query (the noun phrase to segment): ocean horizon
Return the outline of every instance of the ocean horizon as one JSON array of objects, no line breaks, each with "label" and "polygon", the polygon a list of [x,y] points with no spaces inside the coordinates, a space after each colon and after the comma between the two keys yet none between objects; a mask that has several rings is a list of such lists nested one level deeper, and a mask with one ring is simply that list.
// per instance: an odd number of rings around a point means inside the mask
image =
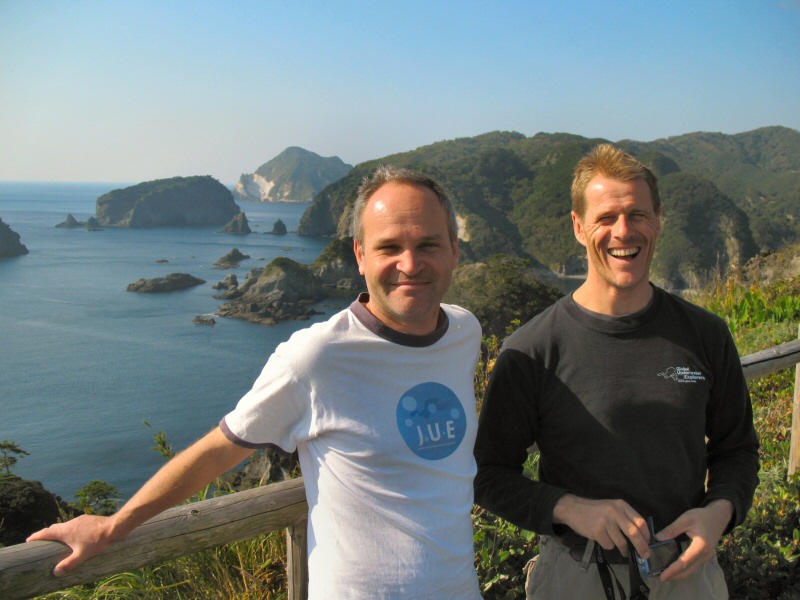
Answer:
[{"label": "ocean horizon", "polygon": [[[0,363],[3,397],[0,407],[0,440],[16,441],[29,455],[20,457],[12,471],[23,478],[40,481],[48,490],[71,502],[80,488],[94,479],[112,483],[126,500],[165,462],[154,448],[153,435],[162,430],[177,451],[211,430],[249,388],[275,347],[294,332],[345,307],[349,301],[333,300],[315,306],[322,313],[307,321],[288,321],[270,327],[218,316],[214,326],[193,324],[197,315],[212,315],[224,301],[215,299],[213,285],[233,272],[242,284],[248,272],[282,255],[308,265],[331,240],[294,234],[308,203],[239,203],[255,233],[243,236],[218,233],[219,228],[106,229],[95,231],[56,228],[70,213],[81,222],[94,215],[97,196],[128,184],[0,182],[0,218],[21,237],[30,254],[0,261],[0,330],[3,340]],[[134,281],[184,271],[207,281],[189,290],[158,294],[129,293],[125,288]],[[214,262],[235,247],[250,257],[235,269],[215,269]],[[282,237],[268,234],[279,217],[291,232]]]}]

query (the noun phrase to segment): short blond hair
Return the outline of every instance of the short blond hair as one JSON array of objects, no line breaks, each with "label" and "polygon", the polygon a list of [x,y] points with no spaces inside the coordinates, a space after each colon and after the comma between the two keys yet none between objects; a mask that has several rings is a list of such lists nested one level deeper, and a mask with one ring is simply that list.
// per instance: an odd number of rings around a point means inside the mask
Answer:
[{"label": "short blond hair", "polygon": [[586,207],[585,192],[589,183],[594,176],[601,175],[619,181],[628,181],[636,179],[644,180],[650,189],[654,212],[658,213],[662,207],[657,185],[657,179],[653,172],[632,155],[613,145],[606,143],[593,147],[579,162],[575,168],[571,191],[572,197],[572,210],[580,216],[584,216]]}]

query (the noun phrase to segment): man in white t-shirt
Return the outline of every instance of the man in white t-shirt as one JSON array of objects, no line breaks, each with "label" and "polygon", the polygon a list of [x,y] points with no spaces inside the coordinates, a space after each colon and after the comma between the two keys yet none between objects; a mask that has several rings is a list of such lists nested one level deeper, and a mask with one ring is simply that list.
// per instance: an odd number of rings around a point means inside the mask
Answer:
[{"label": "man in white t-shirt", "polygon": [[476,471],[472,450],[477,427],[472,383],[480,345],[480,327],[474,316],[459,307],[441,304],[459,257],[454,208],[446,192],[432,179],[409,170],[382,166],[361,187],[353,209],[354,252],[368,288],[348,309],[295,334],[276,349],[251,389],[215,429],[165,465],[119,512],[110,517],[85,516],[32,534],[28,541],[50,539],[67,543],[74,551],[54,569],[59,576],[99,552],[163,510],[186,499],[228,469],[235,467],[258,447],[275,447],[285,452],[298,451],[309,505],[309,598],[438,598],[479,600],[470,515],[473,502],[472,480]]}]

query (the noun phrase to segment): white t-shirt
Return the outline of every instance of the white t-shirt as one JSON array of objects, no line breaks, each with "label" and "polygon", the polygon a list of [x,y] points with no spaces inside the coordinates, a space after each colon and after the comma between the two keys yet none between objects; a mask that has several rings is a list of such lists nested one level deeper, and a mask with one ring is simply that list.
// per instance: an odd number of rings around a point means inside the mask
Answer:
[{"label": "white t-shirt", "polygon": [[408,336],[384,326],[358,301],[326,321],[298,332],[276,349],[250,391],[221,422],[222,431],[235,442],[249,447],[276,446],[287,452],[298,451],[309,507],[309,598],[314,599],[365,598],[429,599],[480,599],[475,569],[471,517],[475,468],[473,449],[477,425],[473,380],[480,347],[480,326],[473,315],[460,307],[445,305],[438,330],[429,336]]}]

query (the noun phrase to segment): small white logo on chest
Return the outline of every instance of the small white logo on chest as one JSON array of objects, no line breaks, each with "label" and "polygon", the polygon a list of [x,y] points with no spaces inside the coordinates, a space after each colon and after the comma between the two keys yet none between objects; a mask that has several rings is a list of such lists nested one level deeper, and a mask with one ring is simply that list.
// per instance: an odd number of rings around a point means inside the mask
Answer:
[{"label": "small white logo on chest", "polygon": [[705,375],[699,371],[692,371],[690,367],[667,367],[664,371],[657,374],[657,375],[666,379],[670,379],[680,383],[695,383],[699,381],[705,381],[706,379]]}]

